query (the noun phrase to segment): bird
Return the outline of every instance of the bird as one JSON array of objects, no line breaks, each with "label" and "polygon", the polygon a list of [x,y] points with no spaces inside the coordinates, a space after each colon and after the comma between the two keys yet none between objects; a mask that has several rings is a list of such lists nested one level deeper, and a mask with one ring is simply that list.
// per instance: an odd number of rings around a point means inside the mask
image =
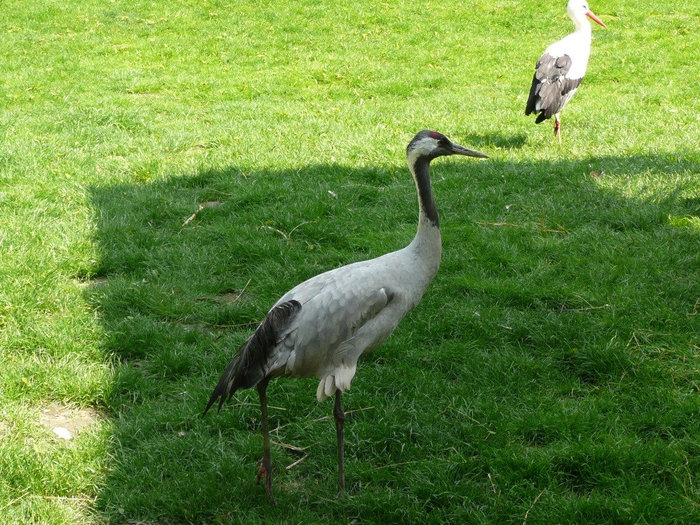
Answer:
[{"label": "bird", "polygon": [[438,214],[431,188],[430,162],[438,157],[452,155],[488,158],[485,154],[454,143],[441,133],[424,129],[415,135],[406,148],[407,163],[414,180],[418,197],[418,228],[412,241],[403,248],[372,259],[351,263],[314,276],[292,288],[274,304],[254,332],[238,350],[224,371],[203,412],[204,416],[218,399],[218,410],[239,389],[256,388],[260,400],[263,455],[256,478],[257,484],[263,475],[265,491],[273,505],[269,427],[267,409],[267,387],[270,379],[282,376],[297,378],[314,377],[320,379],[315,395],[319,402],[331,396],[335,397],[333,412],[336,429],[338,465],[338,495],[342,495],[345,487],[344,466],[344,415],[341,394],[350,388],[359,357],[363,354],[374,349],[388,338],[405,315],[418,304],[439,268],[442,248]]},{"label": "bird", "polygon": [[575,26],[575,31],[547,48],[537,62],[526,106],[525,115],[538,114],[535,122],[538,124],[554,116],[554,133],[561,144],[560,124],[560,112],[575,93],[585,74],[590,53],[592,28],[586,16],[603,27],[607,27],[590,9],[584,0],[570,0],[567,5],[567,13]]}]

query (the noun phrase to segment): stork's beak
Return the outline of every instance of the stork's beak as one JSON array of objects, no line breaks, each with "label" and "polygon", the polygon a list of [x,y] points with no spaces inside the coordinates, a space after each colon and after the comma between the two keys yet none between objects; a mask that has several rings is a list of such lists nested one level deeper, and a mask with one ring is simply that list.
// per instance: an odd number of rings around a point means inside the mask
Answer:
[{"label": "stork's beak", "polygon": [[485,154],[478,151],[472,150],[457,144],[453,143],[451,145],[452,152],[451,150],[451,154],[461,155],[480,158],[489,158],[489,156]]},{"label": "stork's beak", "polygon": [[588,17],[600,25],[605,28],[607,27],[592,11],[588,11],[586,14],[587,18]]}]

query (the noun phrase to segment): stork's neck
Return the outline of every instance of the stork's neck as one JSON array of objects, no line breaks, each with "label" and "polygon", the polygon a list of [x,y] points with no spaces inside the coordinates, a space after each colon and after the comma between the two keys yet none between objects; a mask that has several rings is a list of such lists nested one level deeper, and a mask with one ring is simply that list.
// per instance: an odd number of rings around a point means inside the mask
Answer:
[{"label": "stork's neck", "polygon": [[590,38],[592,31],[591,25],[585,15],[577,13],[569,16],[574,23],[575,29],[575,33],[586,35]]},{"label": "stork's neck", "polygon": [[436,257],[439,265],[441,246],[441,239],[438,214],[432,193],[429,166],[431,158],[425,157],[419,157],[408,164],[415,180],[418,196],[419,212],[418,229],[410,246],[419,251],[424,256]]}]

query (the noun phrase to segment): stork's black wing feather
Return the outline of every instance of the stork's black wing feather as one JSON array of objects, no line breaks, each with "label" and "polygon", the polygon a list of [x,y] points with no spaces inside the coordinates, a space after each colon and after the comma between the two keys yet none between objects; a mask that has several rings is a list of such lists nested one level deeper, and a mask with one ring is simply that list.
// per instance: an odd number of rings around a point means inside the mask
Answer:
[{"label": "stork's black wing feather", "polygon": [[277,343],[280,332],[285,328],[301,308],[301,303],[295,300],[291,300],[278,305],[271,310],[252,335],[239,349],[228,365],[212,394],[204,411],[205,415],[217,399],[219,399],[218,411],[220,410],[224,402],[228,399],[239,389],[253,387],[266,376],[265,366],[272,350]]},{"label": "stork's black wing feather", "polygon": [[537,78],[536,72],[533,76],[533,78],[526,106],[525,114],[528,115],[535,111],[537,98],[537,94],[539,91],[540,83]]},{"label": "stork's black wing feather", "polygon": [[[573,79],[565,77],[571,68],[571,57],[567,54],[558,57],[554,57],[548,53],[544,53],[537,63],[526,107],[526,116],[534,112],[540,112],[535,123],[540,123],[562,110],[568,98],[568,94],[579,86],[582,79]],[[537,108],[539,101],[539,110]]]}]

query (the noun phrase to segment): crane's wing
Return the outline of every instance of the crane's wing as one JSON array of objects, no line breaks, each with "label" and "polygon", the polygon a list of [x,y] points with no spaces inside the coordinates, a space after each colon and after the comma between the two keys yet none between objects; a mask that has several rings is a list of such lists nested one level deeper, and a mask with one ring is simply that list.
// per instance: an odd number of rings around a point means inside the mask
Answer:
[{"label": "crane's wing", "polygon": [[374,348],[383,342],[392,332],[404,314],[391,315],[396,311],[389,307],[394,297],[394,293],[383,287],[373,290],[362,298],[358,308],[353,308],[351,314],[341,321],[340,331],[335,332],[340,335],[339,341],[320,352],[325,361],[319,377],[320,381],[317,390],[317,399],[321,401],[334,393],[336,389],[343,391],[348,389],[355,374],[358,358],[365,352]]},{"label": "crane's wing", "polygon": [[302,304],[302,309],[286,330],[277,349],[275,362],[270,363],[269,370],[276,375],[280,373],[297,377],[319,377],[322,385],[317,392],[319,400],[328,396],[322,393],[348,389],[355,372],[357,360],[364,351],[375,347],[387,338],[410,307],[401,308],[394,298],[396,294],[376,265],[362,261],[318,275],[296,286],[281,298],[279,303],[294,299]]},{"label": "crane's wing", "polygon": [[571,78],[567,76],[571,68],[572,61],[570,56],[566,54],[556,57],[546,52],[540,57],[537,63],[526,107],[526,115],[536,112],[540,112],[535,123],[539,123],[561,111],[581,82],[582,78]]},{"label": "crane's wing", "polygon": [[278,342],[279,338],[301,309],[301,304],[294,299],[277,305],[271,309],[253,334],[240,348],[228,365],[212,394],[203,414],[206,414],[218,397],[219,400],[218,410],[220,410],[224,402],[234,394],[239,388],[249,388],[256,385],[266,374],[265,366],[269,359],[271,352]]}]

